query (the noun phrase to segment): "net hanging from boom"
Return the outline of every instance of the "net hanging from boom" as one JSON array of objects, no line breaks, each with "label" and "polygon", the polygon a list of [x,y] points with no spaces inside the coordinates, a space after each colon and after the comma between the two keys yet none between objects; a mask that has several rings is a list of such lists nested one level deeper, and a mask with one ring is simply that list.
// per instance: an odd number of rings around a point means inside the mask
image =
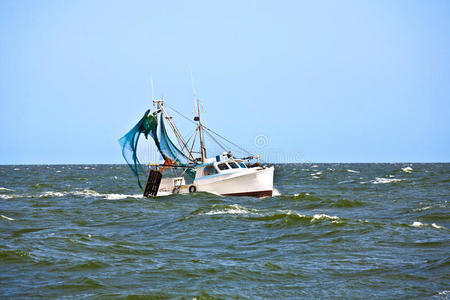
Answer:
[{"label": "net hanging from boom", "polygon": [[138,144],[141,134],[143,134],[147,140],[149,135],[151,136],[159,152],[164,160],[164,164],[171,165],[176,165],[189,162],[187,156],[180,150],[174,144],[169,137],[164,122],[164,116],[162,112],[155,112],[151,114],[149,109],[147,110],[144,115],[132,129],[121,138],[119,140],[122,150],[122,154],[133,173],[137,178],[139,187],[142,189],[143,187],[141,179],[147,175],[145,171],[144,166],[139,160],[138,155]]}]

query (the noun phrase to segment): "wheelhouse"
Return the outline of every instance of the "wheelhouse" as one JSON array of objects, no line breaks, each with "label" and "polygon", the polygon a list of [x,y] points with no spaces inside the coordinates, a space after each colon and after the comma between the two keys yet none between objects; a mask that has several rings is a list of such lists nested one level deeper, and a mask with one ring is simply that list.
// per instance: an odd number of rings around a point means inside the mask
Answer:
[{"label": "wheelhouse", "polygon": [[238,172],[245,171],[247,167],[242,160],[232,158],[224,160],[214,161],[214,159],[210,159],[207,163],[196,168],[195,180],[207,177]]}]

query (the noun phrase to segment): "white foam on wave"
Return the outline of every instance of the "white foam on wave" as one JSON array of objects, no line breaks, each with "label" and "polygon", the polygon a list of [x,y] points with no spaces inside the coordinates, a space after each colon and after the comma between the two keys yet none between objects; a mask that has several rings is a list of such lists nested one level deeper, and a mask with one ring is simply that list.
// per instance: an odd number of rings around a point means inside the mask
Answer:
[{"label": "white foam on wave", "polygon": [[376,177],[375,180],[371,181],[374,184],[384,184],[398,182],[403,181],[403,179],[388,178],[384,178]]},{"label": "white foam on wave", "polygon": [[129,194],[104,194],[105,198],[109,200],[117,200],[129,198],[143,198],[143,195],[141,194],[127,195]]},{"label": "white foam on wave", "polygon": [[352,173],[360,173],[360,171],[353,170],[349,169],[347,169],[347,172]]},{"label": "white foam on wave", "polygon": [[317,171],[319,172],[313,173],[310,175],[314,177],[315,176],[322,175],[323,172],[321,171]]},{"label": "white foam on wave", "polygon": [[420,211],[424,211],[432,208],[432,206],[427,206],[420,208],[412,210],[416,212]]},{"label": "white foam on wave", "polygon": [[419,228],[420,227],[430,226],[437,229],[447,229],[446,227],[438,225],[434,223],[431,224],[431,225],[417,221],[414,221],[410,226]]},{"label": "white foam on wave", "polygon": [[5,219],[10,221],[14,221],[15,219],[8,217],[4,215],[0,215],[0,217],[1,217]]},{"label": "white foam on wave", "polygon": [[437,229],[446,229],[446,227],[438,225],[434,223],[432,223],[431,226]]},{"label": "white foam on wave", "polygon": [[10,189],[4,187],[0,187],[0,191],[12,191],[14,190]]},{"label": "white foam on wave", "polygon": [[307,192],[305,193],[298,193],[294,194],[294,197],[297,197],[301,195],[301,194],[306,196],[310,196],[311,194]]},{"label": "white foam on wave", "polygon": [[282,194],[275,188],[273,188],[272,196],[279,196]]},{"label": "white foam on wave", "polygon": [[412,168],[408,166],[409,167],[405,167],[401,169],[403,172],[408,173],[412,173],[413,169]]},{"label": "white foam on wave", "polygon": [[212,210],[205,213],[201,213],[198,215],[209,215],[228,214],[254,214],[258,215],[260,214],[256,211],[258,210],[248,209],[246,208],[237,204],[233,204],[228,207],[225,208],[220,210]]},{"label": "white foam on wave", "polygon": [[335,220],[335,221],[340,219],[339,217],[335,216],[331,216],[324,214],[315,214],[311,220],[311,222],[314,222],[318,220],[325,219],[331,220]]},{"label": "white foam on wave", "polygon": [[[62,197],[71,195],[75,196],[86,197],[99,197],[104,198],[108,200],[116,200],[130,198],[143,198],[143,195],[139,194],[130,195],[128,194],[106,193],[100,193],[93,190],[90,190],[86,189],[84,190],[79,190],[67,192],[48,191],[43,193],[38,196],[41,197]],[[1,196],[9,196],[7,195],[0,195],[0,198],[4,198]]]},{"label": "white foam on wave", "polygon": [[20,168],[15,168],[12,170],[19,171],[20,171]]},{"label": "white foam on wave", "polygon": [[448,295],[450,295],[450,290],[444,290],[440,292],[437,294],[443,298],[441,299],[448,299]]},{"label": "white foam on wave", "polygon": [[68,194],[64,192],[48,191],[43,193],[38,197],[62,197]]},{"label": "white foam on wave", "polygon": [[414,221],[413,224],[412,224],[409,226],[416,227],[422,227],[427,225],[417,221]]},{"label": "white foam on wave", "polygon": [[311,168],[317,168],[318,166],[319,165],[315,165],[311,166]]}]

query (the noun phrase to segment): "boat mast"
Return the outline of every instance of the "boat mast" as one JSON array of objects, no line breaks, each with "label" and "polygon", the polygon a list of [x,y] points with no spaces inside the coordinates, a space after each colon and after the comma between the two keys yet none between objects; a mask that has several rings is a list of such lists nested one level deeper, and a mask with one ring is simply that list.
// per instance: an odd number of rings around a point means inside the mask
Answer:
[{"label": "boat mast", "polygon": [[194,118],[194,120],[198,121],[198,126],[200,139],[201,157],[202,162],[203,164],[206,160],[206,149],[204,145],[203,131],[203,127],[201,123],[200,116],[200,107],[199,100],[197,97],[197,117]]}]

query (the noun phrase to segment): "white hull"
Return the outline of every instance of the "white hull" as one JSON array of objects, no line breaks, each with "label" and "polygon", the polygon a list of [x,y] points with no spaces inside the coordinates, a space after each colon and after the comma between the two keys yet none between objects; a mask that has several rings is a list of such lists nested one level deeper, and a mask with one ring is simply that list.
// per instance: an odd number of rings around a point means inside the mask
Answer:
[{"label": "white hull", "polygon": [[209,176],[195,179],[194,184],[198,191],[202,191],[224,195],[254,196],[259,197],[268,196],[272,196],[273,190],[273,182],[274,166],[265,168],[259,167],[246,169],[242,169],[237,172],[223,173],[213,176]]}]

